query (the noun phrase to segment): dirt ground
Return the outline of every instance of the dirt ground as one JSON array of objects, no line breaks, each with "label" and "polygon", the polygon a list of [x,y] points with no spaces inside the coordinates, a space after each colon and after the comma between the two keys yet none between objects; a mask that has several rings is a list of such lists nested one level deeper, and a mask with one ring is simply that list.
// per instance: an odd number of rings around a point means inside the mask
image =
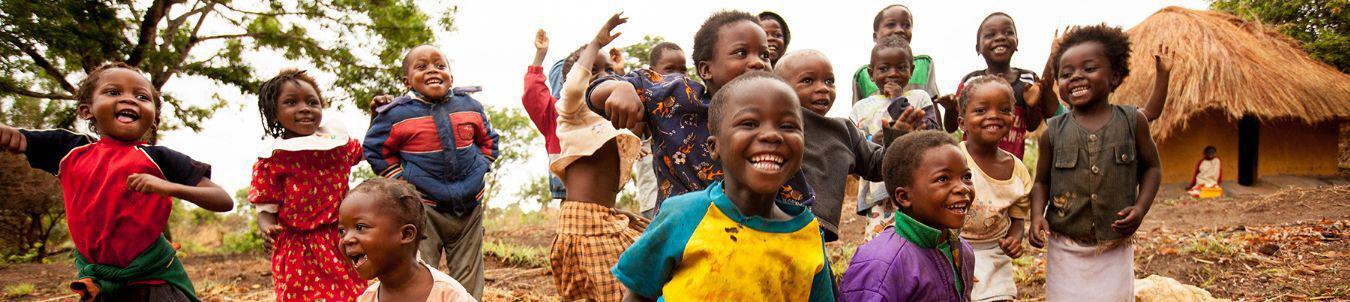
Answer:
[{"label": "dirt ground", "polygon": [[[1344,178],[1268,177],[1255,187],[1232,187],[1225,198],[1201,200],[1190,199],[1175,185],[1165,187],[1136,239],[1136,276],[1140,278],[1156,274],[1206,289],[1218,297],[1242,301],[1317,301],[1350,299],[1350,239],[1350,180]],[[273,298],[268,261],[262,254],[234,255],[184,255],[183,260],[202,298],[207,301],[268,301]],[[546,265],[537,264],[509,264],[505,256],[489,253],[484,301],[557,301],[555,287]],[[70,301],[75,297],[63,288],[74,272],[68,260],[56,260],[46,264],[12,264],[0,268],[0,286],[6,290],[0,301]],[[524,249],[547,250],[552,240],[555,214],[546,212],[529,219],[499,215],[487,224],[487,240]],[[1028,255],[1016,260],[1019,297],[1035,302],[1042,292],[1044,261],[1041,252],[1032,248]],[[846,267],[847,259],[861,242],[861,230],[867,222],[857,215],[844,215],[842,240],[828,245],[835,267]],[[13,296],[10,289],[25,284],[34,285],[31,293]],[[845,203],[844,213],[852,213],[854,206],[851,200]]]}]

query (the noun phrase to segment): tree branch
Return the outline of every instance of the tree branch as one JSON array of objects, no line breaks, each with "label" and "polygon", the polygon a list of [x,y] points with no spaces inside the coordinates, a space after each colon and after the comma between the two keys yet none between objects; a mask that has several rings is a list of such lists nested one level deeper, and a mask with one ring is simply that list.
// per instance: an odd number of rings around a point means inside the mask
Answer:
[{"label": "tree branch", "polygon": [[190,43],[197,43],[209,40],[218,39],[228,39],[246,37],[257,37],[257,34],[249,33],[243,34],[237,34],[223,35],[209,36],[199,37],[195,39],[190,41]]},{"label": "tree branch", "polygon": [[16,41],[9,41],[27,55],[51,77],[65,90],[70,93],[75,93],[76,89],[70,82],[66,80],[66,75],[52,64],[44,57],[34,49],[30,45]]},{"label": "tree branch", "polygon": [[30,97],[47,99],[58,100],[73,100],[76,98],[72,95],[67,94],[45,93],[41,93],[15,87],[11,87],[8,85],[0,85],[0,92],[10,93]]},{"label": "tree branch", "polygon": [[130,53],[126,62],[128,65],[137,66],[144,57],[144,54],[149,44],[153,42],[158,24],[164,16],[166,11],[174,4],[182,0],[154,0],[149,8],[147,9],[140,26],[137,43]]},{"label": "tree branch", "polygon": [[[166,83],[170,76],[176,73],[182,64],[189,56],[192,48],[201,41],[198,37],[198,34],[203,25],[205,20],[209,14],[207,13],[202,13],[199,18],[192,31],[186,44],[183,48],[179,50],[179,58],[166,66],[160,73],[156,74],[152,78],[152,85],[158,90]],[[216,5],[216,2],[211,2],[206,4],[205,8],[209,11]]]}]

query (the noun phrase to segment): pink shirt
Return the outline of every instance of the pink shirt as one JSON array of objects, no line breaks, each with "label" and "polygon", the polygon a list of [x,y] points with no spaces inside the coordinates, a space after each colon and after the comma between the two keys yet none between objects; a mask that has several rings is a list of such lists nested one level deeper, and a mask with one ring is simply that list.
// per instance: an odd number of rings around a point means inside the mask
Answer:
[{"label": "pink shirt", "polygon": [[[477,300],[472,297],[462,285],[451,277],[426,264],[420,260],[417,262],[430,271],[433,281],[432,288],[427,298],[426,302],[476,302]],[[356,302],[376,302],[380,301],[378,296],[380,285],[378,281],[366,289],[366,291],[357,298]]]}]

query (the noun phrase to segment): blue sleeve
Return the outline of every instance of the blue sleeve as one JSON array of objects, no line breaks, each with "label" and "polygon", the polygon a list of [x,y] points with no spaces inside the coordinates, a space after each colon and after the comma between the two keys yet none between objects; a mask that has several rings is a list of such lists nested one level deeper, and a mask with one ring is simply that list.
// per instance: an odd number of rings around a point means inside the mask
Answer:
[{"label": "blue sleeve", "polygon": [[565,60],[557,60],[550,68],[548,74],[548,85],[551,95],[554,99],[560,99],[560,94],[565,78],[562,71]]},{"label": "blue sleeve", "polygon": [[487,140],[489,141],[490,156],[487,158],[489,162],[494,162],[499,156],[499,146],[500,140],[499,135],[491,125],[490,120],[485,111],[480,104],[479,113],[484,117],[484,121],[483,121],[487,136]]},{"label": "blue sleeve", "polygon": [[707,211],[711,201],[699,200],[700,192],[691,193],[671,198],[662,204],[661,212],[634,243],[622,253],[616,265],[611,271],[618,281],[631,291],[643,297],[656,298],[662,295],[662,288],[672,277],[672,273],[678,266],[689,239]]},{"label": "blue sleeve", "polygon": [[590,84],[586,91],[585,98],[587,106],[593,111],[603,116],[608,117],[603,108],[595,107],[590,100],[590,93],[602,83],[613,80],[626,81],[633,85],[638,94],[639,98],[644,105],[644,114],[650,115],[652,110],[656,109],[659,100],[664,100],[678,91],[684,93],[686,86],[696,94],[701,94],[703,90],[702,86],[691,85],[688,79],[682,75],[661,75],[648,69],[638,69],[623,76],[613,75],[600,78]]},{"label": "blue sleeve", "polygon": [[830,264],[828,253],[826,253],[824,244],[822,247],[821,251],[825,261],[822,269],[814,275],[809,301],[815,302],[831,302],[835,301],[836,292],[833,280],[832,271]]},{"label": "blue sleeve", "polygon": [[163,146],[147,146],[142,148],[159,167],[164,176],[164,179],[170,182],[187,186],[195,186],[203,179],[209,178],[211,173],[211,166],[207,164],[199,162],[186,155]]},{"label": "blue sleeve", "polygon": [[370,165],[374,173],[383,177],[390,178],[395,178],[401,172],[397,150],[385,150],[385,144],[389,139],[392,126],[396,121],[393,105],[386,111],[378,114],[372,119],[371,124],[366,133],[366,136],[362,143],[363,153],[366,160]]},{"label": "blue sleeve", "polygon": [[31,130],[19,129],[20,133],[24,135],[27,145],[25,152],[26,157],[31,167],[56,175],[59,171],[61,161],[74,149],[93,142],[88,136],[61,129],[43,130]]}]

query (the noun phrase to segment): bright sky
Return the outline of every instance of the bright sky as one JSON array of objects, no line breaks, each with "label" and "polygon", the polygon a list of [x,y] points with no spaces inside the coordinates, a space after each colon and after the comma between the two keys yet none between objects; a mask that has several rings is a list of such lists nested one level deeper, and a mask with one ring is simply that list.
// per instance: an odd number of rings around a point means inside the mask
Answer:
[{"label": "bright sky", "polygon": [[[986,67],[974,49],[977,24],[988,14],[999,10],[1014,17],[1021,43],[1011,65],[1039,72],[1043,68],[1054,32],[1066,26],[1102,23],[1128,28],[1168,5],[1204,10],[1209,2],[1198,0],[1174,1],[960,1],[734,1],[693,0],[659,6],[647,1],[502,1],[480,0],[460,2],[454,32],[439,30],[434,43],[453,60],[452,67],[457,86],[480,85],[485,89],[473,96],[487,106],[521,108],[522,77],[534,53],[532,41],[537,28],[547,29],[552,45],[545,67],[587,41],[612,12],[624,11],[630,22],[618,28],[624,34],[611,46],[624,46],[640,41],[643,35],[659,35],[690,51],[697,27],[713,12],[732,8],[756,14],[769,9],[785,17],[793,37],[787,50],[814,49],[825,53],[832,60],[838,82],[838,100],[830,112],[831,116],[847,116],[852,72],[868,61],[871,47],[871,20],[878,10],[894,2],[909,6],[914,15],[913,49],[915,53],[933,56],[940,92],[950,94],[963,74]],[[205,123],[201,133],[182,130],[166,133],[160,143],[214,166],[212,179],[231,193],[248,185],[262,134],[255,97],[201,78],[178,78],[169,82],[163,90],[183,99],[205,104],[217,96],[230,104]],[[488,205],[500,208],[515,202],[514,194],[525,181],[548,173],[543,144],[531,146],[532,156],[527,164],[495,172],[506,173],[503,194]],[[363,137],[369,118],[348,104],[329,111],[324,119],[340,118],[354,137]],[[279,55],[263,53],[250,56],[261,80],[270,77],[283,67],[302,65],[284,60]],[[335,93],[332,74],[316,74],[325,93]],[[434,1],[418,1],[430,11],[440,11],[444,4]],[[535,208],[537,203],[522,203],[522,208]],[[1151,48],[1136,46],[1135,52]],[[393,93],[402,87],[389,87]]]}]

